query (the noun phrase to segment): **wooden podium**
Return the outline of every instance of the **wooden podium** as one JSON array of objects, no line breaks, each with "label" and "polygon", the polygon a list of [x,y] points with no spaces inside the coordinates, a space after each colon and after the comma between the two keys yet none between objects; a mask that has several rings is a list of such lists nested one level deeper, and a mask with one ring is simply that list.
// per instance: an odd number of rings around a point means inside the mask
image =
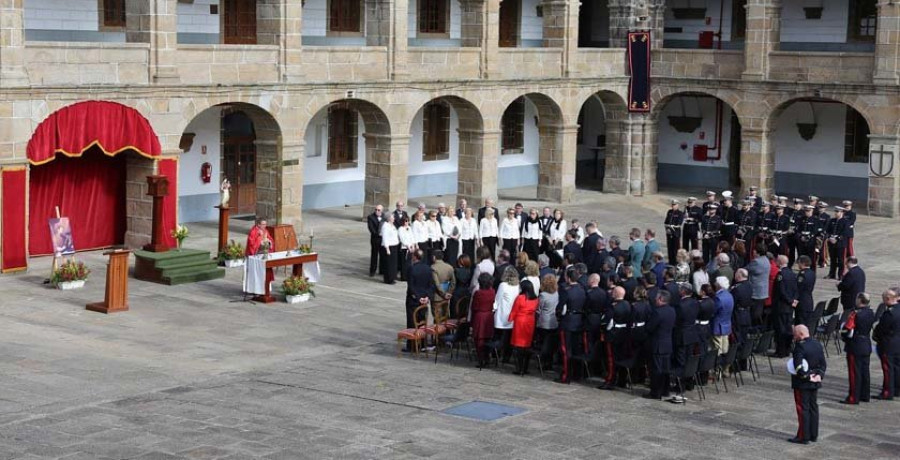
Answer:
[{"label": "wooden podium", "polygon": [[107,252],[103,255],[109,255],[109,260],[106,279],[105,299],[103,302],[91,303],[86,305],[87,310],[98,312],[106,314],[124,311],[128,311],[128,275],[130,250],[124,249],[120,249]]},{"label": "wooden podium", "polygon": [[279,224],[281,225],[269,226],[267,227],[267,231],[272,238],[274,244],[272,250],[269,252],[278,252],[292,250],[297,248],[298,242],[293,225],[287,224]]},{"label": "wooden podium", "polygon": [[218,234],[218,250],[216,256],[217,258],[224,251],[227,244],[228,244],[230,212],[230,207],[218,205],[214,207],[219,209]]},{"label": "wooden podium", "polygon": [[152,213],[152,221],[151,242],[143,247],[144,250],[151,252],[165,252],[170,249],[165,242],[165,236],[163,233],[163,200],[168,194],[168,177],[160,175],[147,176],[148,188],[147,196],[153,196]]}]

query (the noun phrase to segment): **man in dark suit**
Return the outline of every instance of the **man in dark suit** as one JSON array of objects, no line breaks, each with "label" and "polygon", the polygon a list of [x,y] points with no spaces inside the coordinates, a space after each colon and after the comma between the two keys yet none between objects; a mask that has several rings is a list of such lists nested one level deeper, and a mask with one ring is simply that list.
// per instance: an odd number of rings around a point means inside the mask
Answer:
[{"label": "man in dark suit", "polygon": [[887,308],[882,315],[875,330],[874,337],[877,344],[877,349],[884,374],[883,387],[882,391],[875,399],[892,400],[900,391],[900,307],[898,301],[900,294],[898,288],[890,288],[883,293],[883,300]]},{"label": "man in dark suit", "polygon": [[815,309],[813,294],[816,282],[816,275],[815,271],[812,267],[812,260],[808,255],[799,256],[798,262],[800,269],[798,277],[798,304],[795,311],[795,324],[803,324],[809,329],[815,330],[816,325],[810,323]]},{"label": "man in dark suit", "polygon": [[397,201],[395,210],[393,211],[394,221],[394,225],[398,228],[402,226],[403,219],[409,220],[409,216],[405,209],[405,203],[401,200],[402,201]]},{"label": "man in dark suit", "polygon": [[677,370],[681,368],[685,365],[687,357],[691,354],[700,342],[700,338],[697,327],[697,319],[699,312],[699,302],[693,296],[693,290],[691,285],[687,283],[677,285],[677,294],[680,298],[677,307],[675,307],[676,315],[676,322],[673,337],[673,341],[675,349],[674,364]]},{"label": "man in dark suit", "polygon": [[566,234],[566,240],[567,242],[563,250],[563,257],[565,258],[566,254],[573,254],[576,262],[583,262],[583,255],[582,246],[578,244],[577,239],[578,235],[576,230],[569,230]]},{"label": "man in dark suit", "polygon": [[[407,283],[406,306],[407,328],[414,328],[415,324],[413,316],[416,309],[420,306],[428,304],[430,299],[434,296],[435,290],[434,279],[431,267],[422,260],[425,254],[420,250],[416,250],[411,252],[411,266],[408,273]],[[412,350],[412,344],[408,342],[406,351]],[[418,320],[421,321],[423,318],[419,316]],[[424,314],[427,318],[427,309]]]},{"label": "man in dark suit", "polygon": [[564,291],[560,293],[560,297],[556,312],[559,323],[560,345],[560,355],[562,359],[562,366],[560,377],[554,382],[569,384],[571,377],[569,362],[571,356],[578,354],[579,342],[582,342],[582,333],[584,325],[583,317],[586,300],[586,294],[584,289],[578,282],[578,274],[574,267],[569,267],[565,272],[566,284]]},{"label": "man in dark suit", "polygon": [[798,284],[796,274],[788,267],[788,255],[779,255],[775,261],[779,269],[775,279],[775,284],[773,288],[773,329],[775,330],[776,356],[783,358],[789,355],[792,332],[792,316],[793,310],[798,304]]},{"label": "man in dark suit", "polygon": [[809,336],[809,332],[805,325],[798,325],[793,327],[793,336],[795,344],[792,356],[792,362],[794,370],[791,377],[791,382],[798,419],[798,430],[796,436],[787,441],[799,444],[807,444],[811,441],[816,442],[818,437],[819,413],[817,401],[817,394],[826,371],[827,366],[823,347],[819,342]]},{"label": "man in dark suit", "polygon": [[849,395],[840,403],[855,405],[861,402],[870,402],[870,357],[872,350],[871,333],[875,320],[875,315],[870,306],[870,296],[865,293],[860,293],[857,298],[855,308],[847,312],[842,319],[841,330],[841,336],[845,343],[845,350],[847,358],[849,385]]},{"label": "man in dark suit", "polygon": [[643,398],[659,400],[669,396],[668,392],[669,378],[673,348],[673,331],[676,321],[676,312],[669,304],[670,294],[664,290],[658,293],[656,298],[652,300],[656,306],[651,313],[646,325],[647,332],[649,339],[650,369],[651,376],[650,391]]},{"label": "man in dark suit", "polygon": [[597,251],[597,240],[601,237],[596,231],[596,223],[590,221],[585,227],[586,236],[582,245],[582,260],[587,266],[594,266],[594,257]]},{"label": "man in dark suit", "polygon": [[467,208],[467,200],[465,199],[460,199],[459,204],[456,210],[455,209],[455,214],[458,219],[463,219],[465,216],[465,211]]},{"label": "man in dark suit", "polygon": [[849,237],[849,221],[845,216],[846,209],[841,207],[835,207],[835,212],[834,216],[830,221],[826,229],[828,250],[831,260],[828,276],[829,279],[841,279],[844,274],[846,250]]},{"label": "man in dark suit", "polygon": [[383,205],[376,205],[374,212],[367,217],[367,224],[370,235],[370,262],[369,277],[375,276],[376,269],[381,272],[378,258],[381,248],[381,226],[385,219],[383,215]]},{"label": "man in dark suit", "polygon": [[854,308],[856,299],[858,294],[865,291],[866,287],[866,276],[864,272],[858,265],[858,260],[855,256],[847,259],[848,270],[837,286],[840,293],[840,303],[845,311]]},{"label": "man in dark suit", "polygon": [[504,272],[505,272],[506,268],[510,266],[510,252],[504,249],[499,252],[497,256],[497,261],[493,276],[494,280],[494,284],[493,286],[495,290],[498,288],[502,281],[502,277]]},{"label": "man in dark suit", "polygon": [[484,202],[485,204],[483,207],[479,208],[477,215],[477,221],[480,225],[481,220],[485,217],[486,211],[489,208],[494,209],[494,218],[500,219],[499,211],[494,205],[494,200],[490,198],[486,198]]},{"label": "man in dark suit", "polygon": [[739,343],[745,343],[752,324],[751,308],[754,306],[755,302],[752,295],[752,286],[748,279],[749,275],[747,269],[741,268],[735,272],[734,280],[734,284],[730,289],[734,302],[734,306],[732,322],[732,328],[737,338]]}]

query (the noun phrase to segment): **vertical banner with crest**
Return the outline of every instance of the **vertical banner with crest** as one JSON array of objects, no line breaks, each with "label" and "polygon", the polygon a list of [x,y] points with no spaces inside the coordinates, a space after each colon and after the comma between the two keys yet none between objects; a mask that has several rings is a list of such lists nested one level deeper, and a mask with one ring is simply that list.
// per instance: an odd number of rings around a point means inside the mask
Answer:
[{"label": "vertical banner with crest", "polygon": [[650,112],[650,100],[651,46],[650,31],[629,32],[627,41],[628,47],[628,59],[630,75],[628,102],[628,111],[633,112]]}]

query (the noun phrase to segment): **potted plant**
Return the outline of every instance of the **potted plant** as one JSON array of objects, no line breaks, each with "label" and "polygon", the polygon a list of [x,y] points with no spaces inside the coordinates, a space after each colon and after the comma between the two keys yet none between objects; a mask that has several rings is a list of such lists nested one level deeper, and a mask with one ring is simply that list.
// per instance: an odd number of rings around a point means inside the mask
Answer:
[{"label": "potted plant", "polygon": [[293,304],[308,301],[311,296],[315,298],[315,294],[313,290],[314,283],[309,282],[308,278],[301,276],[293,276],[283,280],[283,291],[286,297],[286,303]]},{"label": "potted plant", "polygon": [[83,262],[76,262],[71,258],[56,268],[52,275],[51,280],[57,289],[64,290],[78,289],[83,287],[90,271]]},{"label": "potted plant", "polygon": [[227,268],[231,268],[243,266],[245,261],[245,251],[244,246],[231,239],[219,256],[221,260],[223,260],[224,264]]},{"label": "potted plant", "polygon": [[187,227],[179,224],[175,226],[177,227],[171,232],[172,237],[176,239],[177,245],[177,250],[181,250],[184,241],[189,235],[189,231]]}]

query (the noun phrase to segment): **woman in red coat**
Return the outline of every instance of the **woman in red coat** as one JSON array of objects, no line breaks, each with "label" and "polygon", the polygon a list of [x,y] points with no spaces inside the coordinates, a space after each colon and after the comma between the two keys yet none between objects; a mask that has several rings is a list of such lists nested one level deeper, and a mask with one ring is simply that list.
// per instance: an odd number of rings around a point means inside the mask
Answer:
[{"label": "woman in red coat", "polygon": [[476,351],[478,358],[478,367],[481,368],[487,364],[487,356],[486,343],[493,337],[494,331],[494,322],[493,311],[496,294],[493,288],[493,277],[487,273],[483,273],[477,278],[479,289],[473,294],[470,312],[470,316],[471,332],[476,346]]},{"label": "woman in red coat", "polygon": [[526,279],[519,284],[521,293],[515,300],[508,321],[513,322],[513,329],[510,343],[516,352],[516,375],[522,375],[527,374],[528,364],[530,360],[530,354],[529,350],[532,344],[535,327],[536,313],[539,301],[532,282]]}]

